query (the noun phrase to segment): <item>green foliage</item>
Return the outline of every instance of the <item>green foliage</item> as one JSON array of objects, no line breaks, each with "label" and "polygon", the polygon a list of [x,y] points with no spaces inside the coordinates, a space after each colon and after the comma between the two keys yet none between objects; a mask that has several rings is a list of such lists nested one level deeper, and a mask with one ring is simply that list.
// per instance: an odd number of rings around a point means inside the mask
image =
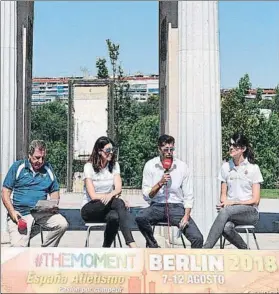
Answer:
[{"label": "green foliage", "polygon": [[279,84],[276,89],[276,95],[273,101],[274,101],[273,106],[273,111],[277,113],[278,115],[279,113]]},{"label": "green foliage", "polygon": [[264,188],[276,188],[279,183],[279,133],[279,115],[276,113],[272,113],[269,118],[264,120],[257,130],[255,130],[256,134],[255,135],[254,148],[257,158],[258,163],[261,169],[264,179]]},{"label": "green foliage", "polygon": [[106,59],[104,58],[98,58],[96,62],[96,66],[98,70],[97,75],[98,79],[107,79],[109,77],[108,73],[108,69],[106,65]]},{"label": "green foliage", "polygon": [[44,140],[47,145],[47,161],[49,161],[52,166],[60,184],[66,184],[67,160],[67,110],[66,105],[58,101],[55,101],[32,109],[31,114],[31,140],[37,139]]},{"label": "green foliage", "polygon": [[52,166],[54,170],[59,183],[63,185],[64,184],[66,184],[67,164],[67,146],[68,145],[63,142],[59,141],[55,141],[47,144],[48,148],[47,155],[47,160]]},{"label": "green foliage", "polygon": [[130,131],[127,135],[127,139],[125,143],[120,150],[120,154],[119,162],[123,170],[122,172],[123,178],[123,184],[126,186],[138,187],[137,188],[141,187],[142,175],[143,168],[146,161],[152,158],[157,155],[157,140],[159,132],[159,115],[150,115],[148,116],[144,116],[134,123]]},{"label": "green foliage", "polygon": [[[239,80],[239,87],[221,95],[221,111],[222,133],[222,151],[224,160],[229,158],[227,143],[234,132],[240,131],[244,133],[249,139],[255,152],[256,160],[259,165],[264,178],[264,182],[263,187],[268,188],[275,188],[279,180],[279,120],[278,113],[276,110],[276,101],[278,94],[273,101],[262,100],[260,90],[257,91],[256,99],[246,99],[245,95],[251,86],[248,74]],[[263,109],[270,109],[271,113],[268,117],[261,113]]]},{"label": "green foliage", "polygon": [[261,189],[261,198],[274,199],[279,199],[279,189]]},{"label": "green foliage", "polygon": [[[119,160],[123,182],[123,185],[137,188],[141,187],[142,171],[146,161],[157,155],[157,139],[159,135],[159,95],[151,95],[147,102],[138,102],[131,99],[128,92],[129,86],[124,80],[123,70],[118,61],[120,47],[107,40],[108,49],[113,73],[113,98],[108,106],[108,120],[113,122],[111,135],[119,148]],[[263,100],[261,96],[261,90],[257,91],[256,99],[246,99],[246,95],[251,86],[249,76],[245,75],[239,82],[239,87],[221,95],[222,148],[223,158],[228,160],[229,156],[227,144],[232,134],[237,131],[242,131],[249,139],[254,149],[257,163],[259,165],[264,178],[263,188],[272,189],[279,187],[279,86],[276,90],[278,95],[272,100]],[[67,110],[65,105],[59,102],[53,102],[33,109],[31,115],[31,139],[44,139],[48,147],[48,160],[52,165],[61,185],[66,183],[67,141]],[[82,171],[84,162],[80,161],[73,161],[73,172]],[[270,115],[262,114],[263,109],[270,110]]]},{"label": "green foliage", "polygon": [[130,186],[138,188],[141,186],[142,170],[145,162],[157,154],[157,140],[159,133],[159,97],[155,95],[151,96],[147,102],[137,102],[132,100],[129,94],[129,85],[124,79],[124,73],[121,65],[118,60],[120,52],[119,53],[120,46],[115,44],[109,40],[106,40],[111,64],[113,80],[113,85],[112,98],[108,106],[109,135],[119,147],[119,161],[122,172],[122,177],[124,186]]},{"label": "green foliage", "polygon": [[31,139],[40,139],[49,142],[61,141],[65,143],[67,142],[67,110],[66,105],[58,101],[48,103],[32,109],[31,116]]}]

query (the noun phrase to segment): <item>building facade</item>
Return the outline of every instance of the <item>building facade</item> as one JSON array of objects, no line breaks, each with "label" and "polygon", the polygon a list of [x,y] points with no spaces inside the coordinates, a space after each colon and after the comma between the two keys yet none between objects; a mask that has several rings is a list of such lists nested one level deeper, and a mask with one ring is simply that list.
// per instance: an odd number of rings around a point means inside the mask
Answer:
[{"label": "building facade", "polygon": [[[262,90],[262,99],[265,100],[272,100],[276,95],[276,90],[274,89],[264,89],[266,88],[260,90]],[[249,99],[254,99],[256,98],[257,90],[258,89],[250,89],[245,97]]]},{"label": "building facade", "polygon": [[151,75],[149,76],[138,75],[134,76],[130,76],[124,78],[129,84],[129,92],[131,96],[132,99],[140,102],[144,102],[147,101],[148,97],[149,97],[154,94],[159,95],[159,75]]},{"label": "building facade", "polygon": [[[55,77],[45,77],[41,78],[33,78],[32,85],[32,106],[37,106],[42,104],[59,100],[67,103],[69,94],[69,87],[68,83],[70,79],[79,80],[83,80],[83,77],[72,77],[74,78],[66,77],[57,78]],[[137,101],[142,102],[147,101],[148,97],[154,94],[159,94],[159,75],[153,75],[147,76],[139,75],[137,76],[128,76],[123,79],[129,83],[129,91],[131,98]],[[93,77],[92,80],[96,80]]]},{"label": "building facade", "polygon": [[68,101],[69,90],[68,89],[68,84],[69,78],[65,77],[59,78],[52,78],[46,77],[44,78],[33,78],[32,83],[32,106],[35,106],[50,102],[57,100],[60,100],[66,102]]}]

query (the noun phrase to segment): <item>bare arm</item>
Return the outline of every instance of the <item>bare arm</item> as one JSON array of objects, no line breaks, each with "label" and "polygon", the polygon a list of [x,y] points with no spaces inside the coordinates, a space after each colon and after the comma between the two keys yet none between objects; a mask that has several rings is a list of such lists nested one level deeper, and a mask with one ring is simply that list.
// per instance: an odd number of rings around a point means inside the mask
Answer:
[{"label": "bare arm", "polygon": [[189,219],[191,212],[191,208],[185,208],[185,212],[184,216],[188,219]]},{"label": "bare arm", "polygon": [[260,184],[258,183],[252,185],[252,198],[250,200],[240,201],[235,201],[234,205],[258,205],[260,201]]},{"label": "bare arm", "polygon": [[59,203],[60,199],[60,195],[59,191],[55,191],[55,192],[49,194],[51,200],[57,200],[57,206]]},{"label": "bare arm", "polygon": [[116,196],[119,197],[121,196],[122,188],[122,180],[120,174],[115,174],[114,177],[114,190],[110,193],[112,197]]},{"label": "bare arm", "polygon": [[164,173],[160,181],[154,185],[152,185],[152,173],[149,169],[148,165],[145,165],[143,172],[142,189],[143,195],[145,200],[147,201],[155,197],[164,184],[166,184],[169,179],[170,181],[170,177],[169,173]]},{"label": "bare arm", "polygon": [[12,203],[11,198],[12,190],[8,189],[4,187],[2,189],[2,199],[3,203],[12,219],[17,223],[18,221],[18,217],[16,216],[21,216],[19,212],[15,211],[15,210]]},{"label": "bare arm", "polygon": [[92,200],[99,200],[106,196],[108,195],[103,193],[102,194],[98,193],[95,192],[95,190],[94,185],[92,179],[88,178],[85,179],[85,183],[86,189],[88,194]]},{"label": "bare arm", "polygon": [[153,198],[158,193],[162,186],[166,184],[169,179],[170,181],[170,175],[167,173],[166,173],[162,176],[161,180],[152,187],[151,190],[148,195],[149,195],[150,198]]},{"label": "bare arm", "polygon": [[227,198],[227,184],[224,182],[222,182],[221,185],[220,201],[222,204]]},{"label": "bare arm", "polygon": [[150,201],[150,198],[153,198],[157,193],[161,187],[157,184],[154,186],[152,186],[152,175],[150,170],[148,164],[145,164],[143,172],[142,185],[142,190],[143,196],[146,201]]},{"label": "bare arm", "polygon": [[161,189],[162,185],[160,182],[160,181],[152,187],[150,193],[149,192],[149,197],[152,198],[157,194],[160,189]]},{"label": "bare arm", "polygon": [[115,189],[109,193],[96,193],[92,179],[88,178],[85,179],[85,183],[86,189],[88,194],[92,200],[100,200],[104,198],[105,197],[110,196],[111,198],[115,196],[120,195],[122,191],[122,182],[120,174],[115,174],[114,177],[114,185]]}]

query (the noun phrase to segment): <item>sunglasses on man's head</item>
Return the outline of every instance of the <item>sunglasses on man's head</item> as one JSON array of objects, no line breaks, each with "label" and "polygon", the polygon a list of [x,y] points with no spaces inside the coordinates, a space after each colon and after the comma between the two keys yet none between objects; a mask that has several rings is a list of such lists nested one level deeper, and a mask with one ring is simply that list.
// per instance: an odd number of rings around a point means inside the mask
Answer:
[{"label": "sunglasses on man's head", "polygon": [[175,148],[173,147],[169,147],[171,148],[165,147],[167,148],[162,148],[162,151],[165,153],[170,152],[174,152],[175,150]]},{"label": "sunglasses on man's head", "polygon": [[108,154],[111,153],[115,153],[117,149],[118,148],[113,148],[115,147],[111,148],[108,148],[101,150]]}]

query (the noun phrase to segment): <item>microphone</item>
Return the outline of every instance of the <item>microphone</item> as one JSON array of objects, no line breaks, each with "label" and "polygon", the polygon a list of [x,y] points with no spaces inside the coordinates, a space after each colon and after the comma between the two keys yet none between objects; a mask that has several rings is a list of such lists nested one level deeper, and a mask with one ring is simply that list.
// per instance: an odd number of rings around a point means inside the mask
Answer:
[{"label": "microphone", "polygon": [[165,169],[165,173],[168,172],[168,171],[171,167],[173,162],[173,158],[172,156],[170,157],[165,157],[162,161],[163,168]]}]

